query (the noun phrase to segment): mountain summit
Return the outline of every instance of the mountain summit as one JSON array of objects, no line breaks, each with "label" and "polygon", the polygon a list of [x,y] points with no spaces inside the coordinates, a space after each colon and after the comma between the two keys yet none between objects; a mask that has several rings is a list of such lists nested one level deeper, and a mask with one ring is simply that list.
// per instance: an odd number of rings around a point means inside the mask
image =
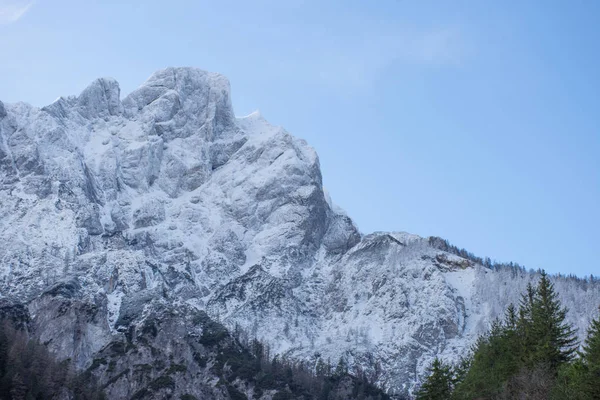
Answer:
[{"label": "mountain summit", "polygon": [[[185,366],[171,390],[192,393],[197,384],[217,385],[204,375],[193,338],[204,333],[210,319],[269,344],[272,352],[294,359],[336,361],[342,357],[352,369],[369,371],[390,394],[407,395],[435,356],[455,361],[525,287],[536,275],[517,268],[488,268],[435,239],[399,232],[362,235],[349,217],[334,205],[324,191],[318,157],[308,143],[269,123],[257,113],[237,119],[232,108],[229,81],[221,75],[191,68],[167,68],[152,75],[143,85],[121,100],[118,82],[108,78],[97,79],[77,97],[62,98],[40,109],[24,104],[0,104],[0,302],[26,305],[34,334],[62,359],[70,358],[78,368],[104,375],[108,397],[131,397],[146,384],[136,374],[135,366],[180,357]],[[600,300],[600,283],[557,277],[553,280],[564,304],[570,309],[569,320],[584,333]],[[114,343],[133,344],[119,350],[126,357],[99,371]],[[133,352],[134,343],[143,343],[153,350]],[[195,394],[219,398],[209,391]]]}]

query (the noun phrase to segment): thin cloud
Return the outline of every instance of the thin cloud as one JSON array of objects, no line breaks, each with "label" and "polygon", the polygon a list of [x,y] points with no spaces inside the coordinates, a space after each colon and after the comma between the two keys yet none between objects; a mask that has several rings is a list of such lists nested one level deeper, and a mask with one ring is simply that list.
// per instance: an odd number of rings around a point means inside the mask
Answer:
[{"label": "thin cloud", "polygon": [[424,64],[433,65],[457,66],[460,65],[465,55],[464,43],[464,39],[458,30],[445,28],[425,33],[414,38],[413,47],[413,51],[408,54],[409,58],[416,62]]},{"label": "thin cloud", "polygon": [[29,10],[33,4],[33,2],[13,1],[0,0],[0,25],[13,23],[17,21],[25,15]]},{"label": "thin cloud", "polygon": [[331,85],[360,88],[371,87],[373,83],[384,70],[398,66],[407,65],[419,66],[423,68],[460,68],[468,58],[467,45],[467,40],[457,28],[440,28],[435,30],[416,32],[407,31],[401,32],[376,32],[361,39],[346,43],[337,43],[325,47],[311,57],[305,57],[312,68],[321,79]]}]

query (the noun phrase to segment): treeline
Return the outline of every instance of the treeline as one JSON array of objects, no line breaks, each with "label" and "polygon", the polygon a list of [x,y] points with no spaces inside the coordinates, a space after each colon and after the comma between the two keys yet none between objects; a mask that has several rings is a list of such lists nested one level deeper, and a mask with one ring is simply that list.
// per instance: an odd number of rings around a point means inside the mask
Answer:
[{"label": "treeline", "polygon": [[[528,269],[524,266],[514,262],[500,262],[490,259],[490,257],[479,257],[463,248],[460,248],[451,244],[448,240],[438,237],[433,236],[428,239],[429,245],[440,250],[456,255],[481,265],[492,270],[510,270],[514,275],[541,272],[541,270]],[[582,278],[572,274],[567,275],[558,273],[556,276],[560,278],[572,279],[581,282],[597,282],[600,278],[591,275],[588,277]]]},{"label": "treeline", "polygon": [[561,305],[553,286],[543,270],[538,284],[535,288],[530,284],[522,297],[518,308],[510,304],[503,320],[496,320],[487,335],[479,338],[470,355],[456,365],[448,365],[437,358],[431,365],[428,376],[417,392],[417,400],[516,399],[544,400],[549,399],[572,399],[585,400],[600,399],[600,318],[592,322],[583,346],[579,347],[575,331],[565,320],[567,310]]},{"label": "treeline", "polygon": [[105,398],[101,390],[95,388],[92,382],[85,380],[75,372],[68,361],[57,362],[45,346],[29,338],[22,325],[16,327],[12,320],[0,320],[0,400],[27,400],[32,399],[41,400],[45,399],[66,398],[88,400],[99,400]]},{"label": "treeline", "polygon": [[[237,326],[232,332],[234,338],[249,352],[250,358],[239,352],[227,354],[223,354],[230,371],[234,371],[233,376],[226,376],[227,381],[233,382],[238,377],[255,384],[255,398],[260,397],[264,392],[276,390],[272,400],[310,399],[321,400],[344,400],[348,399],[367,400],[386,400],[391,398],[374,384],[375,376],[356,368],[349,372],[348,364],[344,358],[339,359],[336,364],[323,360],[320,354],[315,354],[311,361],[304,361],[294,360],[271,353],[269,346],[256,339],[250,339],[248,335]],[[228,386],[230,396],[233,400],[246,399],[246,396],[240,393],[236,396],[235,388]]]},{"label": "treeline", "polygon": [[[236,400],[248,400],[247,394],[250,388],[256,400],[265,394],[273,400],[303,399],[328,400],[356,399],[361,400],[386,400],[390,397],[373,384],[374,377],[355,369],[350,373],[347,363],[342,358],[335,366],[315,355],[313,362],[297,361],[272,354],[268,346],[238,330],[231,332],[219,323],[207,318],[203,323],[203,331],[199,343],[213,350],[206,355],[194,354],[194,358],[200,367],[211,369],[218,381],[216,385],[222,387],[229,399]],[[85,371],[77,372],[69,360],[58,362],[44,345],[30,338],[28,332],[28,325],[24,318],[10,318],[0,319],[0,400],[61,399],[102,400],[106,398],[91,372],[93,367]],[[154,380],[151,386],[170,386],[176,384],[168,374]],[[142,389],[134,394],[133,398],[153,398],[157,394],[152,391]],[[115,376],[106,375],[99,377],[107,386]],[[181,399],[194,400],[194,396],[186,394]],[[186,370],[186,366],[177,365],[178,370]]]},{"label": "treeline", "polygon": [[[495,270],[507,269],[512,271],[514,274],[521,273],[527,273],[527,269],[523,266],[517,263],[511,262],[506,263],[502,262],[492,261],[489,257],[481,258],[463,248],[460,248],[454,245],[450,244],[448,240],[438,237],[429,237],[428,241],[431,246],[438,249],[458,256],[466,259],[490,269]],[[529,272],[536,272],[532,270]]]}]

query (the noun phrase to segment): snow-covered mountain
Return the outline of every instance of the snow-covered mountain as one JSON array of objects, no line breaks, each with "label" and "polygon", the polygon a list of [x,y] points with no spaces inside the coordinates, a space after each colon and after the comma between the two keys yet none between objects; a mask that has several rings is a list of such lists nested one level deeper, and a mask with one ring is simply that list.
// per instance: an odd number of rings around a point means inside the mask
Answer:
[{"label": "snow-covered mountain", "polygon": [[[528,282],[537,280],[536,275],[512,269],[492,270],[435,246],[435,240],[401,232],[361,235],[350,217],[333,204],[323,189],[318,157],[308,143],[265,121],[257,112],[242,118],[234,117],[227,78],[193,68],[169,68],[153,74],[142,86],[121,100],[119,84],[111,79],[97,79],[77,97],[61,98],[41,110],[23,103],[0,105],[0,299],[27,304],[38,337],[61,357],[73,359],[80,368],[88,368],[107,345],[141,328],[157,310],[171,309],[168,324],[161,325],[161,334],[172,332],[172,343],[160,348],[168,354],[184,331],[198,331],[189,315],[200,310],[231,328],[236,326],[270,344],[272,352],[303,359],[346,359],[351,367],[358,366],[378,376],[379,384],[391,393],[406,394],[436,354],[451,360],[460,357],[510,302],[516,302]],[[569,313],[569,320],[584,333],[600,302],[600,283],[558,277],[553,280]],[[128,379],[126,374],[109,383],[125,396],[120,379]]]}]

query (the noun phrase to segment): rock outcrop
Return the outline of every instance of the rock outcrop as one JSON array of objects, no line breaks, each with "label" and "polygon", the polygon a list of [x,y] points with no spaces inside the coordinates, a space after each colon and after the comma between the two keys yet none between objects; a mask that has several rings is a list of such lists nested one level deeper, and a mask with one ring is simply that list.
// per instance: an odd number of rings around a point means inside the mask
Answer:
[{"label": "rock outcrop", "polygon": [[[125,372],[152,362],[152,347],[184,362],[194,357],[193,345],[187,338],[202,334],[207,316],[229,327],[237,326],[270,344],[274,352],[305,359],[318,356],[335,362],[343,355],[350,363],[378,373],[379,384],[391,393],[406,395],[435,355],[452,360],[462,354],[509,302],[513,302],[535,274],[505,270],[494,271],[431,245],[428,239],[404,233],[378,233],[362,236],[350,218],[333,205],[324,191],[318,157],[307,143],[268,123],[257,113],[241,118],[234,117],[228,81],[222,75],[189,68],[169,68],[155,73],[140,87],[121,101],[118,83],[111,79],[97,79],[77,97],[62,98],[42,109],[22,104],[0,104],[0,298],[26,304],[37,336],[62,358],[71,358],[81,369],[92,368],[100,375],[109,367],[112,342],[141,348],[112,366]],[[556,277],[555,282],[565,304],[571,309],[569,320],[584,331],[600,300],[600,285]],[[190,367],[190,373],[180,371],[182,388],[195,396],[226,396],[223,391],[191,393],[195,378],[207,383],[210,378]],[[111,396],[132,396],[151,381],[127,388],[113,375],[107,389]],[[157,330],[151,341],[142,338]]]}]

